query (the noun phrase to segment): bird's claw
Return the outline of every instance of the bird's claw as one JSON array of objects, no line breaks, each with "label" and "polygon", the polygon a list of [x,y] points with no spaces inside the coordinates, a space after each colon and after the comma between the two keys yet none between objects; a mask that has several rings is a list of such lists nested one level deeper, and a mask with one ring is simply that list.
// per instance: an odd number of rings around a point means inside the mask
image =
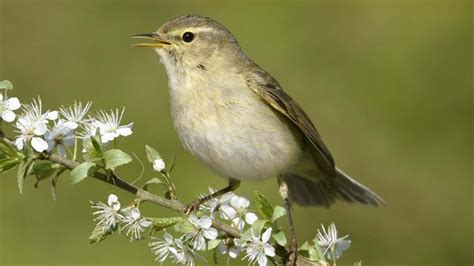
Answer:
[{"label": "bird's claw", "polygon": [[292,241],[292,242],[289,253],[288,254],[287,264],[285,265],[292,266],[296,266],[297,259],[298,247],[296,241]]},{"label": "bird's claw", "polygon": [[184,211],[185,214],[188,215],[192,214],[198,211],[201,204],[201,201],[199,200],[197,200],[192,202],[188,205],[187,205]]}]

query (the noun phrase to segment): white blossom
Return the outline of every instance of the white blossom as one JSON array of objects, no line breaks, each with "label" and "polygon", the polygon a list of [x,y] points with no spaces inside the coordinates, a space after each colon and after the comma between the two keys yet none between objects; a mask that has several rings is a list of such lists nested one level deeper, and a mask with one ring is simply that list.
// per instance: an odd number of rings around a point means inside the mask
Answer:
[{"label": "white blossom", "polygon": [[132,208],[130,209],[125,210],[125,215],[123,220],[124,226],[125,231],[126,229],[126,236],[130,236],[130,240],[136,240],[141,239],[141,234],[145,229],[146,228],[152,225],[152,222],[149,220],[141,217],[140,209],[136,208]]},{"label": "white blossom", "polygon": [[161,159],[157,159],[153,161],[153,169],[158,172],[160,172],[164,170],[165,168],[165,162]]},{"label": "white blossom", "polygon": [[128,136],[132,134],[132,130],[133,122],[126,125],[120,125],[121,120],[125,109],[124,108],[119,114],[119,111],[117,108],[114,112],[113,109],[109,114],[103,111],[99,112],[97,116],[97,120],[95,122],[96,126],[99,130],[102,142],[105,143],[112,141],[116,138],[120,136]]},{"label": "white blossom", "polygon": [[66,107],[62,106],[59,111],[62,116],[75,128],[72,129],[75,129],[80,125],[88,122],[90,120],[85,118],[91,106],[92,102],[88,102],[83,106],[81,102],[74,102],[73,106]]},{"label": "white blossom", "polygon": [[23,111],[17,121],[15,125],[19,134],[16,139],[15,142],[16,147],[20,150],[22,150],[26,142],[31,141],[31,144],[35,151],[42,152],[48,149],[49,145],[42,137],[48,130],[47,125],[49,120],[53,120],[57,119],[58,115],[57,111],[46,111],[44,114],[42,111],[42,105],[41,100],[39,97],[37,101],[34,99],[32,103],[23,106]]},{"label": "white blossom", "polygon": [[323,253],[327,258],[332,260],[337,259],[341,256],[343,252],[350,248],[351,240],[346,240],[348,237],[348,235],[344,236],[345,237],[338,238],[337,234],[337,230],[335,224],[333,223],[328,226],[327,232],[323,225],[321,225],[322,229],[322,233],[318,228],[317,238],[315,238],[315,242],[325,251]]},{"label": "white blossom", "polygon": [[225,204],[221,206],[222,211],[224,215],[223,219],[232,220],[233,225],[240,230],[243,230],[246,224],[252,225],[258,218],[256,214],[247,210],[250,204],[250,202],[246,198],[234,195],[230,199],[230,205]]},{"label": "white blossom", "polygon": [[10,98],[5,97],[0,92],[0,115],[3,121],[8,122],[13,122],[16,117],[15,113],[12,111],[19,109],[21,105],[18,99],[19,98],[14,97]]},{"label": "white blossom", "polygon": [[50,152],[53,148],[57,148],[59,154],[64,157],[66,156],[65,147],[70,147],[74,145],[75,138],[74,129],[76,128],[74,123],[60,119],[55,122],[54,127],[49,131],[45,133],[45,138],[48,144],[48,149]]},{"label": "white blossom", "polygon": [[110,194],[108,197],[108,205],[101,202],[95,203],[91,202],[93,209],[98,209],[92,214],[97,216],[93,221],[96,221],[98,226],[102,227],[104,232],[105,232],[111,229],[124,219],[124,216],[119,213],[121,206],[118,197],[114,194]]},{"label": "white blossom", "polygon": [[175,244],[174,239],[172,235],[166,232],[166,230],[162,230],[164,231],[163,238],[163,240],[162,240],[158,238],[151,238],[155,241],[150,242],[149,245],[153,254],[155,255],[155,260],[161,263],[163,263],[168,257],[170,253],[174,254],[178,253],[175,247]]},{"label": "white blossom", "polygon": [[200,218],[194,215],[190,215],[188,219],[194,227],[192,231],[187,233],[183,237],[185,242],[189,241],[195,250],[201,250],[205,249],[206,245],[206,239],[211,240],[216,239],[218,233],[215,228],[211,227],[212,223],[212,218],[208,217],[204,217]]},{"label": "white blossom", "polygon": [[241,247],[236,241],[232,240],[224,240],[220,242],[217,248],[218,252],[222,255],[228,254],[230,258],[231,257],[233,259],[237,258],[242,249],[242,245]]},{"label": "white blossom", "polygon": [[173,261],[173,263],[182,264],[180,265],[194,266],[195,264],[195,259],[198,258],[204,261],[205,261],[205,259],[196,253],[189,247],[183,243],[181,239],[175,239],[176,249],[171,249],[170,251],[172,255]]},{"label": "white blossom", "polygon": [[268,242],[271,236],[272,228],[268,228],[261,236],[255,235],[253,230],[251,231],[252,235],[251,238],[247,239],[248,243],[246,247],[246,256],[242,259],[247,259],[252,264],[256,263],[260,266],[266,266],[268,263],[268,257],[275,257],[275,251],[274,247],[270,244]]}]

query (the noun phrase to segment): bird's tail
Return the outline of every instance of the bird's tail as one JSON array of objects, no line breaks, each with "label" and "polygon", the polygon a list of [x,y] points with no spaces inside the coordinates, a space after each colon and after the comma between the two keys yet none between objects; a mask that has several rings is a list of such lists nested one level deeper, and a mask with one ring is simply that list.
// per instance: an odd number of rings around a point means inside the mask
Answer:
[{"label": "bird's tail", "polygon": [[289,199],[302,206],[314,206],[329,207],[338,200],[340,200],[351,203],[359,203],[377,206],[385,203],[383,199],[366,187],[350,177],[339,169],[337,169],[337,175],[330,177],[324,177],[317,180],[313,180],[291,173],[283,176],[284,181],[288,184]]}]

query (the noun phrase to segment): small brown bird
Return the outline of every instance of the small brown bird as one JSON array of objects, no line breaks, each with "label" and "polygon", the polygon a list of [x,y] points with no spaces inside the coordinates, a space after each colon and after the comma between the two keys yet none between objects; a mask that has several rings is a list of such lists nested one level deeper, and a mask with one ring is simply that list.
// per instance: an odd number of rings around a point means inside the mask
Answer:
[{"label": "small brown bird", "polygon": [[369,189],[356,181],[335,166],[334,159],[310,119],[299,105],[284,91],[276,80],[244,54],[236,38],[221,24],[209,18],[196,15],[187,15],[170,20],[153,33],[136,35],[135,37],[149,39],[154,42],[134,44],[138,47],[149,47],[155,49],[165,67],[169,80],[170,108],[176,130],[184,147],[206,165],[230,181],[227,187],[189,205],[188,211],[193,211],[205,200],[221,195],[237,188],[241,180],[255,180],[267,178],[277,178],[288,213],[290,227],[292,234],[292,250],[296,257],[296,242],[289,204],[289,200],[303,206],[317,206],[328,207],[338,200],[374,205],[383,203],[382,199]]}]

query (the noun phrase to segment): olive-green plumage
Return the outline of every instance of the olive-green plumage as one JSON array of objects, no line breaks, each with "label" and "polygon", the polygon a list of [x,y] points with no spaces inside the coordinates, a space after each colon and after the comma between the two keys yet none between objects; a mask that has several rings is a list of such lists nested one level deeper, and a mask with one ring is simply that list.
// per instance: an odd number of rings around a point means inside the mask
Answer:
[{"label": "olive-green plumage", "polygon": [[169,78],[170,108],[176,130],[184,147],[205,164],[224,177],[233,180],[254,180],[266,178],[279,178],[287,184],[289,197],[300,205],[329,206],[338,199],[350,202],[378,205],[383,202],[377,195],[338,169],[331,154],[323,142],[314,125],[302,109],[281,87],[276,80],[245,55],[235,37],[223,26],[212,19],[195,15],[190,15],[176,18],[166,23],[156,32],[139,36],[154,39],[154,43],[137,44],[136,46],[151,47],[155,49],[166,69]]}]

